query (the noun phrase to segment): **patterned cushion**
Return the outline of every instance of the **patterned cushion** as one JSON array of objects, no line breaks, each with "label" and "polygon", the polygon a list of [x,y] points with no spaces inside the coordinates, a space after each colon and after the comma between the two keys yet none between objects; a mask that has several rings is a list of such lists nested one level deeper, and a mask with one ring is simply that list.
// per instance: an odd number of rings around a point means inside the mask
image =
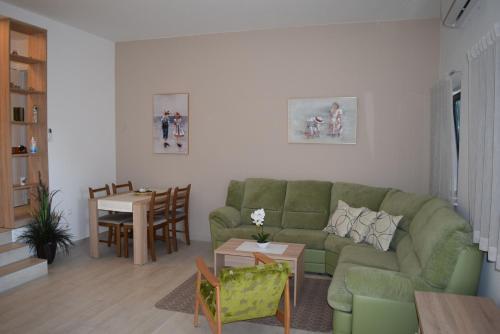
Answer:
[{"label": "patterned cushion", "polygon": [[342,237],[345,237],[350,231],[354,223],[366,208],[352,208],[343,201],[339,200],[338,203],[337,208],[330,218],[328,224],[323,231],[328,233],[332,233]]},{"label": "patterned cushion", "polygon": [[391,241],[399,223],[404,216],[393,216],[383,211],[377,212],[372,211],[367,215],[371,217],[373,222],[370,226],[368,234],[366,237],[366,242],[373,245],[376,249],[380,250],[387,251],[390,245]]},{"label": "patterned cushion", "polygon": [[350,231],[348,235],[355,243],[359,243],[364,241],[367,236],[374,221],[373,211],[365,208],[354,222]]}]

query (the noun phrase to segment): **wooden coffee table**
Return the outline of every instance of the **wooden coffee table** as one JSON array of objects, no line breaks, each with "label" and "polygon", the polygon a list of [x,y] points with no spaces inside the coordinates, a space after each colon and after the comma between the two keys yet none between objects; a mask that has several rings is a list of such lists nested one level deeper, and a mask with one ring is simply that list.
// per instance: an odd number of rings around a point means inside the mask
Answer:
[{"label": "wooden coffee table", "polygon": [[[287,247],[285,251],[281,254],[266,253],[266,249],[258,250],[262,253],[279,262],[288,262],[292,271],[294,284],[294,306],[296,306],[298,296],[302,286],[304,277],[304,254],[305,244],[271,242],[271,244],[278,245],[286,245]],[[218,248],[214,252],[214,269],[216,274],[225,266],[233,267],[254,265],[253,251],[241,251],[236,249],[244,242],[253,242],[250,240],[238,239],[232,238]]]}]

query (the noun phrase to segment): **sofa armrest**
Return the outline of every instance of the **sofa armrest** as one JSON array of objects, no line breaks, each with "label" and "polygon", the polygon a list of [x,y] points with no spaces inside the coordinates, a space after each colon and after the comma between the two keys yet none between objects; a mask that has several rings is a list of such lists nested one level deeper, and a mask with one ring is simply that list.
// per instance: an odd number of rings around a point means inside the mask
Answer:
[{"label": "sofa armrest", "polygon": [[227,228],[231,228],[235,227],[239,225],[241,220],[240,212],[235,208],[228,206],[227,206],[216,209],[209,214],[209,218],[210,222],[213,222],[221,224]]},{"label": "sofa armrest", "polygon": [[347,289],[355,296],[358,295],[368,297],[392,300],[402,302],[414,302],[414,295],[415,287],[412,278],[405,274],[398,272],[374,268],[362,267],[353,267],[346,274],[345,280]]}]

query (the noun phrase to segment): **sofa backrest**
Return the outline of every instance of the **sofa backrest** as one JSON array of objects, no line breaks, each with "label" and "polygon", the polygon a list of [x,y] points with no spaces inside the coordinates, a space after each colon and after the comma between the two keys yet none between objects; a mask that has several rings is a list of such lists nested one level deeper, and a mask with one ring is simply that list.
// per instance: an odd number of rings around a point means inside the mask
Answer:
[{"label": "sofa backrest", "polygon": [[409,193],[394,189],[391,189],[386,195],[380,206],[379,210],[387,212],[388,214],[397,216],[402,214],[403,218],[399,223],[397,229],[391,242],[390,249],[396,250],[399,243],[407,234],[409,231],[409,227],[413,219],[425,203],[432,199],[432,197],[428,195],[420,195],[412,193]]},{"label": "sofa backrest", "polygon": [[227,193],[226,201],[225,205],[228,206],[232,207],[238,210],[238,211],[241,210],[241,205],[242,205],[245,186],[245,182],[241,181],[231,180],[228,186]]},{"label": "sofa backrest", "polygon": [[287,182],[283,180],[266,179],[258,178],[250,178],[245,180],[244,193],[241,208],[241,220],[243,224],[251,224],[252,222],[250,216],[253,211],[257,209],[263,208],[266,214],[264,222],[264,226],[273,226],[280,227],[282,222],[282,218]]},{"label": "sofa backrest", "polygon": [[330,213],[330,201],[332,182],[316,181],[305,181],[288,181],[287,185],[282,224],[283,229],[284,228],[319,230],[323,229],[327,224]]},{"label": "sofa backrest", "polygon": [[422,268],[422,278],[429,284],[435,287],[443,289],[447,287],[450,278],[455,268],[459,255],[464,249],[472,244],[472,230],[469,223],[448,206],[436,209],[427,221],[423,220],[415,220],[410,227],[410,236],[414,245],[414,249]]},{"label": "sofa backrest", "polygon": [[369,208],[371,210],[378,211],[380,206],[389,190],[388,188],[384,188],[374,187],[352,183],[339,182],[335,182],[332,187],[331,196],[330,212],[335,211],[339,200],[346,202],[349,206],[358,208],[363,207]]},{"label": "sofa backrest", "polygon": [[[425,225],[436,210],[443,208],[449,208],[450,206],[446,201],[435,198],[426,202],[418,211],[410,221],[403,225],[404,229],[400,228],[398,232],[400,239],[397,244],[396,249],[397,256],[400,268],[401,271],[412,275],[420,275],[422,268],[420,261],[415,251],[413,241],[410,235],[411,230],[416,231],[417,227]],[[414,198],[414,194],[403,193],[396,196],[400,198],[406,195],[408,195]],[[417,202],[422,202],[423,198],[418,196]],[[407,219],[409,217],[403,217]]]}]

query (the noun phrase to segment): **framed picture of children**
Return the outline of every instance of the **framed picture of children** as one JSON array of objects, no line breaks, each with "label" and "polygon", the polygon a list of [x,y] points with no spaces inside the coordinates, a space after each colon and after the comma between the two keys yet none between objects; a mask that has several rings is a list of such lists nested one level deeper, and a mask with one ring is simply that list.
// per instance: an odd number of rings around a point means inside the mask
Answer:
[{"label": "framed picture of children", "polygon": [[178,93],[176,94],[157,94],[153,95],[153,153],[188,154],[189,146],[189,93]]},{"label": "framed picture of children", "polygon": [[288,143],[342,144],[356,144],[357,115],[357,97],[330,97],[328,98],[301,98],[288,100]]}]

